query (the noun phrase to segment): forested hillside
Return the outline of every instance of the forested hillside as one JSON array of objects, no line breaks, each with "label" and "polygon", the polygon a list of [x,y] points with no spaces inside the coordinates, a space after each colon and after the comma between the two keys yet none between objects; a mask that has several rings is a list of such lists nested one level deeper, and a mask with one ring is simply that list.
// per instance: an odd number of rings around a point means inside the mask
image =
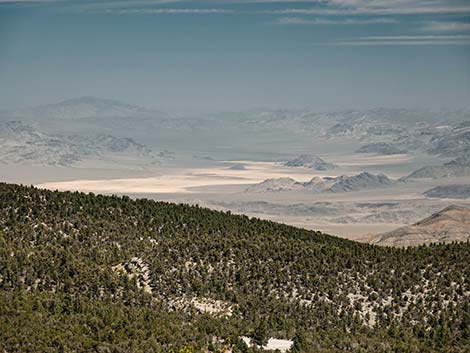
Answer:
[{"label": "forested hillside", "polygon": [[56,192],[0,183],[0,352],[225,352],[230,348],[235,352],[251,351],[239,338],[246,335],[261,345],[270,337],[294,339],[293,352],[470,352],[470,244],[466,242],[401,249],[376,247],[271,222],[196,207],[120,197],[64,192]]}]

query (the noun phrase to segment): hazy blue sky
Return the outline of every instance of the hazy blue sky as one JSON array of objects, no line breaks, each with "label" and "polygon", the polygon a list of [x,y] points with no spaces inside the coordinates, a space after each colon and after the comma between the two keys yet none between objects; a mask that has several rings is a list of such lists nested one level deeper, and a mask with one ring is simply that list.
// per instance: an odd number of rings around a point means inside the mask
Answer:
[{"label": "hazy blue sky", "polygon": [[0,109],[54,102],[73,97],[91,95],[158,107],[167,110],[233,110],[260,107],[313,108],[318,110],[385,106],[389,107],[470,108],[470,0],[382,0],[242,1],[170,1],[137,0],[133,1],[0,1]]}]

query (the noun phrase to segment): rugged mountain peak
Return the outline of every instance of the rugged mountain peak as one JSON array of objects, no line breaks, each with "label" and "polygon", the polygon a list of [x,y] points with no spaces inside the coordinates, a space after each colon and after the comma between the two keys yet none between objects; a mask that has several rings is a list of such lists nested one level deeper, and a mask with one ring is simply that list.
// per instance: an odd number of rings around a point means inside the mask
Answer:
[{"label": "rugged mountain peak", "polygon": [[336,166],[333,164],[327,162],[321,158],[315,155],[311,154],[303,154],[295,158],[284,163],[285,166],[292,167],[303,167],[312,169],[317,170],[327,170],[334,169]]},{"label": "rugged mountain peak", "polygon": [[346,192],[380,188],[393,185],[394,181],[388,178],[386,175],[382,174],[375,175],[368,172],[363,172],[354,176],[348,176],[344,175],[337,177],[313,177],[310,181],[302,183],[288,177],[286,178],[268,179],[247,189],[246,192],[258,192],[281,191],[304,190],[319,192]]},{"label": "rugged mountain peak", "polygon": [[254,185],[250,187],[245,191],[249,192],[270,192],[300,190],[304,189],[304,185],[301,183],[289,177],[283,177],[277,178],[267,179],[260,183]]},{"label": "rugged mountain peak", "polygon": [[412,179],[418,179],[429,178],[436,179],[440,178],[457,177],[466,177],[470,176],[470,156],[464,155],[442,165],[425,166],[413,172],[409,175],[400,180],[406,181]]},{"label": "rugged mountain peak", "polygon": [[329,189],[329,191],[334,192],[343,192],[360,190],[365,189],[373,189],[392,185],[394,182],[385,175],[381,174],[375,175],[368,172],[363,172],[359,174],[352,176],[342,176],[338,177],[333,185]]},{"label": "rugged mountain peak", "polygon": [[464,184],[462,185],[443,185],[435,187],[423,193],[426,196],[432,198],[444,198],[459,199],[463,199],[470,198],[470,184]]},{"label": "rugged mountain peak", "polygon": [[448,242],[470,240],[470,207],[451,205],[412,225],[406,226],[393,231],[387,232],[376,236],[369,242],[380,245],[403,246],[410,246],[420,244],[426,244],[438,242]]},{"label": "rugged mountain peak", "polygon": [[377,143],[373,143],[361,146],[360,148],[356,150],[356,153],[372,153],[384,155],[404,154],[407,152],[389,143],[379,142]]}]

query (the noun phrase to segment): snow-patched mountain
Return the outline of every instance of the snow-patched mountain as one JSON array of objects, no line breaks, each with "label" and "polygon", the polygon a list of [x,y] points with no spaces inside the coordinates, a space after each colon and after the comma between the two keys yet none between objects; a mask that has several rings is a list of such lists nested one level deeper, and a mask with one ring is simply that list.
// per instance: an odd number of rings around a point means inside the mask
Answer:
[{"label": "snow-patched mountain", "polygon": [[470,155],[466,155],[455,159],[442,165],[434,166],[426,166],[419,169],[413,172],[409,175],[401,179],[403,180],[424,179],[428,178],[435,179],[453,177],[470,177]]},{"label": "snow-patched mountain", "polygon": [[[361,152],[391,154],[395,154],[399,151],[418,151],[440,156],[461,156],[470,153],[470,113],[463,111],[444,111],[440,112],[407,110],[403,109],[376,109],[367,111],[349,112],[344,112],[342,118],[339,112],[334,115],[333,124],[325,130],[324,137],[329,138],[350,138],[366,142],[373,145],[364,148]],[[388,147],[380,144],[388,144]],[[380,151],[382,145],[384,150]]]},{"label": "snow-patched mountain", "polygon": [[470,120],[461,123],[454,127],[449,129],[443,129],[441,133],[437,134],[431,138],[427,152],[431,154],[449,157],[458,156],[470,156]]},{"label": "snow-patched mountain", "polygon": [[329,117],[333,123],[326,133],[337,136],[339,135],[346,136],[362,137],[365,135],[386,135],[392,133],[409,131],[409,128],[424,126],[432,126],[452,123],[453,124],[468,121],[470,117],[470,113],[465,111],[436,111],[405,109],[374,108],[374,109],[351,111],[346,111],[334,113]]},{"label": "snow-patched mountain", "polygon": [[335,124],[326,130],[325,137],[330,138],[344,137],[367,141],[390,139],[403,133],[407,130],[405,127],[392,121],[388,121],[379,115],[371,114],[368,112],[358,112],[355,114],[353,113],[345,114],[346,118],[341,119]]},{"label": "snow-patched mountain", "polygon": [[[0,120],[21,120],[31,122],[40,122],[42,130],[54,133],[90,134],[99,129],[113,135],[134,137],[149,144],[155,136],[161,141],[168,139],[172,149],[180,148],[180,140],[193,146],[197,143],[219,143],[229,137],[232,143],[238,147],[253,143],[259,144],[260,138],[270,142],[275,137],[277,150],[287,149],[292,141],[306,142],[305,146],[314,138],[318,140],[340,139],[360,141],[365,144],[378,143],[387,143],[396,150],[388,153],[400,151],[427,153],[442,156],[457,156],[470,152],[469,133],[470,112],[462,111],[424,111],[405,109],[376,109],[329,112],[317,112],[310,110],[263,110],[204,114],[193,116],[180,116],[108,99],[92,97],[81,97],[67,100],[61,102],[7,112],[0,112]],[[330,167],[320,163],[319,168]]]},{"label": "snow-patched mountain", "polygon": [[319,192],[323,192],[327,190],[332,187],[335,183],[337,179],[336,177],[314,177],[310,181],[303,183],[304,187],[310,191]]},{"label": "snow-patched mountain", "polygon": [[426,196],[432,198],[446,198],[461,199],[465,199],[470,198],[470,184],[464,184],[462,185],[444,185],[435,187],[423,193]]},{"label": "snow-patched mountain", "polygon": [[375,143],[373,143],[361,146],[360,148],[356,150],[356,153],[371,153],[384,155],[405,154],[406,152],[389,143],[379,142]]},{"label": "snow-patched mountain", "polygon": [[378,235],[372,238],[370,242],[374,244],[392,246],[408,246],[438,242],[443,242],[464,241],[470,239],[470,208],[461,206],[450,206],[412,225],[403,227],[393,231]]},{"label": "snow-patched mountain", "polygon": [[310,181],[302,183],[290,178],[286,178],[268,179],[258,184],[256,184],[246,189],[246,192],[259,192],[282,191],[297,191],[301,190],[315,192],[331,192],[335,193],[374,189],[389,187],[393,185],[394,181],[382,174],[375,175],[367,172],[363,172],[353,176],[323,177],[313,177]]},{"label": "snow-patched mountain", "polygon": [[285,166],[292,167],[302,167],[322,171],[326,170],[330,170],[336,168],[336,165],[327,162],[321,158],[315,155],[311,154],[303,154],[295,158],[284,163]]},{"label": "snow-patched mountain", "polygon": [[300,190],[304,189],[303,183],[297,181],[291,178],[287,177],[283,177],[281,178],[277,178],[267,179],[260,183],[252,186],[246,189],[247,192],[254,192],[258,193],[267,192],[272,192],[287,191]]},{"label": "snow-patched mountain", "polygon": [[116,100],[99,98],[88,96],[65,100],[57,103],[42,105],[30,108],[21,109],[10,113],[11,116],[24,119],[62,119],[66,120],[95,117],[149,117],[160,114],[161,112],[134,105],[124,103]]},{"label": "snow-patched mountain", "polygon": [[121,138],[106,134],[99,134],[92,136],[50,134],[39,131],[29,125],[16,121],[0,122],[0,164],[49,165],[70,166],[82,161],[91,160],[122,162],[123,167],[125,163],[133,164],[145,163],[154,164],[164,157],[153,154],[151,149],[128,138]]},{"label": "snow-patched mountain", "polygon": [[384,187],[388,187],[394,184],[394,181],[390,179],[384,174],[379,174],[377,175],[366,172],[361,173],[353,176],[341,176],[337,177],[334,183],[327,191],[338,193],[336,192],[346,192],[362,190],[383,188]]}]

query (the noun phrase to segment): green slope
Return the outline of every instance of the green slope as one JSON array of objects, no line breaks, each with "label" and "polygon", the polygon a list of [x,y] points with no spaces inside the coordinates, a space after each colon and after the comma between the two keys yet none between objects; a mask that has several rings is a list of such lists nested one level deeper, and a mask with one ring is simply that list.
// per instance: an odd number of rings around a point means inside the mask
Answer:
[{"label": "green slope", "polygon": [[246,351],[238,336],[256,336],[261,342],[266,337],[294,339],[296,352],[466,352],[470,350],[470,243],[460,243],[401,249],[375,247],[285,225],[190,206],[79,193],[57,192],[0,183],[0,352],[169,352],[191,347],[196,351],[233,348],[234,352]]}]

